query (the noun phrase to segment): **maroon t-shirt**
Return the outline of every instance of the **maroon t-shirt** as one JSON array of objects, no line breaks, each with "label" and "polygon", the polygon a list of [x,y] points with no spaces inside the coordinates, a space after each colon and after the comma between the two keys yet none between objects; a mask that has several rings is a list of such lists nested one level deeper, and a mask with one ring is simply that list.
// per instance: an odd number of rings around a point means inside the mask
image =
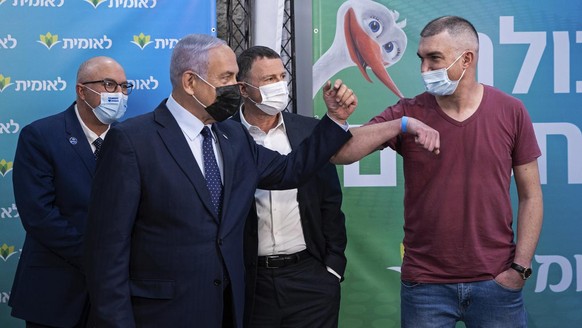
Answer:
[{"label": "maroon t-shirt", "polygon": [[425,150],[414,142],[414,135],[402,134],[386,143],[402,156],[405,181],[404,212],[404,243],[405,251],[402,268],[402,280],[431,283],[447,283],[477,281],[491,279],[508,268],[514,256],[515,247],[512,228],[513,217],[510,200],[510,186],[512,167],[530,163],[541,155],[530,118],[522,102],[490,86],[484,86],[484,94],[480,105],[474,114],[463,122],[459,122],[446,115],[438,105],[434,96],[424,93],[412,99],[403,99],[372,119],[369,124],[397,119],[403,116],[416,118],[440,132],[440,152],[438,156]]}]

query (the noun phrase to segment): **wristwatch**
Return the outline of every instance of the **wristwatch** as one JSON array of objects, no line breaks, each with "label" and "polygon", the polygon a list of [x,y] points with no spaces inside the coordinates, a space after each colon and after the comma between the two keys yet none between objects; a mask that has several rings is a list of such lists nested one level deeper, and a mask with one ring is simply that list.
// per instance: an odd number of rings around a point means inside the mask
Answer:
[{"label": "wristwatch", "polygon": [[519,272],[523,280],[524,280],[528,279],[531,275],[532,273],[532,269],[528,267],[529,268],[526,268],[516,263],[512,263],[510,267],[518,272]]}]

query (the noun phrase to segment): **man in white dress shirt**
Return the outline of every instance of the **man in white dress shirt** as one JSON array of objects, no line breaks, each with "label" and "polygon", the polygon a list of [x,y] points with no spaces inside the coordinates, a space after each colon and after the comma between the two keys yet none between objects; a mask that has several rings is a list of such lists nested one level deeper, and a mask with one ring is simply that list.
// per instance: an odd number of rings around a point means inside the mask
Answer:
[{"label": "man in white dress shirt", "polygon": [[[346,242],[345,217],[341,210],[342,194],[336,168],[330,163],[298,189],[272,191],[257,189],[255,196],[255,204],[248,218],[245,236],[245,261],[247,269],[247,292],[245,314],[245,323],[250,327],[337,327],[340,302],[340,285],[346,265],[344,253]],[[257,143],[283,154],[289,153],[307,137],[318,122],[316,119],[284,112],[288,102],[286,71],[278,54],[270,48],[255,45],[238,56],[239,73],[237,77],[245,104],[233,118],[241,121]],[[347,89],[340,81],[336,81],[334,88]],[[335,99],[325,99],[332,103]],[[325,90],[330,90],[330,83]]]}]

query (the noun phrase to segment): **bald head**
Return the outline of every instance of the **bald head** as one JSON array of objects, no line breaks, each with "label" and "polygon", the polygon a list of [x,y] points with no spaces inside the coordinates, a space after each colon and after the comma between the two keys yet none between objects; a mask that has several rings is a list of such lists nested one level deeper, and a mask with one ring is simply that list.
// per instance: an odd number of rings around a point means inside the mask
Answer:
[{"label": "bald head", "polygon": [[100,79],[99,76],[104,70],[115,71],[119,71],[123,72],[123,68],[118,62],[113,59],[109,57],[103,56],[97,56],[89,59],[81,64],[77,72],[77,83],[81,83],[97,79]]},{"label": "bald head", "polygon": [[446,32],[455,40],[459,49],[470,49],[478,51],[479,43],[477,31],[473,25],[467,20],[461,17],[455,16],[443,16],[430,21],[423,29],[419,35],[424,38],[434,36],[441,33]]}]

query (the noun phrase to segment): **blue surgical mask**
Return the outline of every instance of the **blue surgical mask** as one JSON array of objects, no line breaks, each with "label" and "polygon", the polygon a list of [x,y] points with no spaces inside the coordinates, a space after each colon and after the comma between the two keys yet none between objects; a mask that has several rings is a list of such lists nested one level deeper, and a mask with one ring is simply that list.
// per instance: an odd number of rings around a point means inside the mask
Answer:
[{"label": "blue surgical mask", "polygon": [[128,96],[120,92],[116,93],[112,93],[104,92],[100,93],[86,86],[84,87],[95,93],[100,94],[101,100],[99,105],[94,108],[88,104],[86,100],[84,100],[87,105],[92,108],[93,112],[99,121],[104,124],[108,125],[120,119],[124,114],[127,108]]},{"label": "blue surgical mask", "polygon": [[426,90],[429,93],[436,96],[444,96],[453,94],[455,91],[466,70],[464,70],[460,78],[456,81],[452,81],[449,79],[447,71],[464,55],[465,51],[455,59],[448,67],[421,73]]}]

